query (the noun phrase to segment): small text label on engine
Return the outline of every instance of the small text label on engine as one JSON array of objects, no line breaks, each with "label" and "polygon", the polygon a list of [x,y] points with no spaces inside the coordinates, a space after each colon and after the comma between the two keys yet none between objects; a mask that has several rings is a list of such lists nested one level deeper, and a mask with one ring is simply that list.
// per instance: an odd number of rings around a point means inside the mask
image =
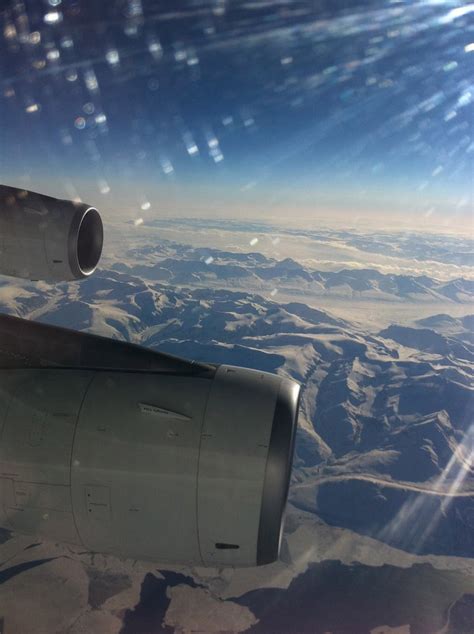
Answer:
[{"label": "small text label on engine", "polygon": [[145,414],[163,417],[184,421],[190,421],[191,418],[182,414],[168,410],[164,408],[155,405],[144,403],[139,403],[139,407],[141,412]]}]

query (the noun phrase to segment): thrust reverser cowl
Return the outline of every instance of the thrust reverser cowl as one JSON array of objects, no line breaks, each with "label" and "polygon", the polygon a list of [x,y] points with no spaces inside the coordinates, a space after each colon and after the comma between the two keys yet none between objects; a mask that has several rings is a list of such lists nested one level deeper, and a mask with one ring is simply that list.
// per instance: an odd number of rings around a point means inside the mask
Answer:
[{"label": "thrust reverser cowl", "polygon": [[[0,419],[3,423],[0,439],[0,526],[39,537],[76,544],[91,551],[160,562],[214,566],[252,566],[270,563],[278,558],[293,453],[300,387],[291,380],[268,373],[229,366],[214,366],[190,362],[128,344],[0,315]],[[41,342],[58,340],[58,345],[50,349]]]},{"label": "thrust reverser cowl", "polygon": [[103,230],[101,218],[97,210],[89,205],[63,200],[24,190],[0,185],[0,274],[34,280],[43,280],[52,282],[69,281],[86,277],[93,273],[101,256],[103,241]]}]

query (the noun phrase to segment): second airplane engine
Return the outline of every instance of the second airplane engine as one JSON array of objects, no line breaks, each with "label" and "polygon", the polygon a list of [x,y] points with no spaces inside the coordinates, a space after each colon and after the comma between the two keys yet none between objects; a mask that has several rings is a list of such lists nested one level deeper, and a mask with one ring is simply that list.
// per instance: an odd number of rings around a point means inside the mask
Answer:
[{"label": "second airplane engine", "polygon": [[140,559],[210,566],[251,566],[269,563],[278,558],[284,510],[290,475],[300,387],[291,380],[268,373],[235,367],[204,365],[177,359],[129,344],[0,315],[0,339],[4,344],[0,353],[0,500],[0,525],[19,532],[78,545],[92,551]]},{"label": "second airplane engine", "polygon": [[103,242],[103,228],[100,216],[95,208],[85,204],[58,199],[32,192],[0,185],[0,274],[35,280],[43,280],[51,282],[68,281],[87,277],[93,273],[101,257]]}]

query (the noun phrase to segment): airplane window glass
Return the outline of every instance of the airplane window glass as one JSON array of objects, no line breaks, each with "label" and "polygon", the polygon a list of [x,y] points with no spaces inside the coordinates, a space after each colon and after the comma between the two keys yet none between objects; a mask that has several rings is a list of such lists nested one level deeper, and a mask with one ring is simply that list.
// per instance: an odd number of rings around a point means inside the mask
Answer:
[{"label": "airplane window glass", "polygon": [[0,629],[5,634],[242,632],[272,634],[472,634],[474,630],[474,237],[473,233],[474,3],[455,0],[6,0],[0,3]]}]

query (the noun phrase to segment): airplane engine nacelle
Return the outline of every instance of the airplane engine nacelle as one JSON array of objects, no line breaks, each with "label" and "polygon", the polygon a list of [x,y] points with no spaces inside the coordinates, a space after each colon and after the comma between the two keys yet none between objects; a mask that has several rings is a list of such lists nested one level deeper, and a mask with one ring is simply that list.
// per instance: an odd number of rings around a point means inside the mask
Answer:
[{"label": "airplane engine nacelle", "polygon": [[43,280],[52,282],[67,281],[84,278],[93,273],[101,256],[103,241],[103,228],[101,219],[97,210],[89,205],[63,200],[24,190],[0,185],[0,274],[35,280]]},{"label": "airplane engine nacelle", "polygon": [[5,343],[0,352],[0,418],[3,422],[0,437],[0,525],[24,534],[75,544],[90,551],[152,561],[213,566],[258,566],[278,559],[284,512],[290,476],[300,387],[291,380],[269,373],[223,365],[217,367],[189,362],[120,342],[0,315],[0,335]]}]

